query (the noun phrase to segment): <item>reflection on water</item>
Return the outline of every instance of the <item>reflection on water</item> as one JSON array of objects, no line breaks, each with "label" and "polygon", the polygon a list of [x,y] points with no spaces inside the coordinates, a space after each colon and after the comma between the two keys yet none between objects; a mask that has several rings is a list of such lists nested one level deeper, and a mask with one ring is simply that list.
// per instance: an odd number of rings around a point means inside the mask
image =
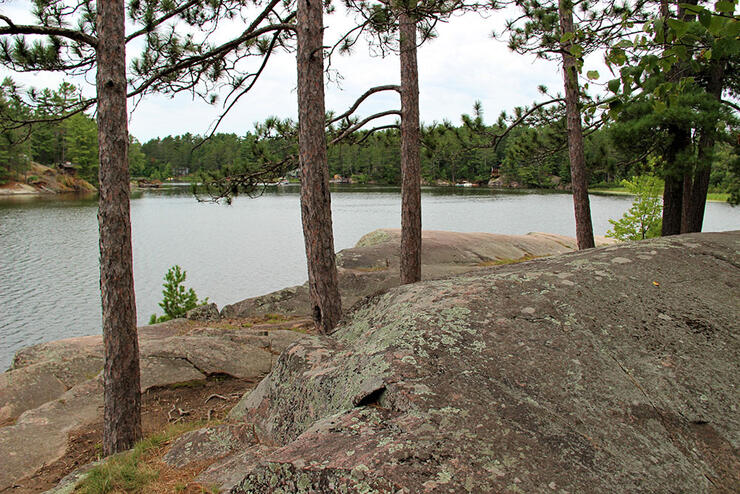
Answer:
[{"label": "reflection on water", "polygon": [[[188,187],[166,187],[135,192],[131,202],[136,296],[140,323],[145,323],[153,312],[162,313],[157,304],[161,297],[162,278],[169,267],[177,263],[189,273],[187,282],[202,298],[207,296],[220,306],[305,281],[306,271],[300,215],[298,186],[270,187],[257,199],[239,198],[230,206],[196,202]],[[0,368],[7,367],[14,351],[23,346],[66,337],[100,332],[97,208],[95,197],[16,197],[0,200]],[[549,232],[574,235],[572,198],[569,194],[453,187],[424,187],[423,192],[423,224],[425,229],[506,233]],[[400,196],[398,187],[356,186],[334,186],[332,200],[336,250],[351,247],[364,234],[377,228],[400,228]],[[602,235],[609,227],[608,219],[620,217],[629,206],[630,198],[621,196],[591,196],[595,232]],[[705,231],[740,229],[740,213],[725,204],[711,203],[707,207]]]}]

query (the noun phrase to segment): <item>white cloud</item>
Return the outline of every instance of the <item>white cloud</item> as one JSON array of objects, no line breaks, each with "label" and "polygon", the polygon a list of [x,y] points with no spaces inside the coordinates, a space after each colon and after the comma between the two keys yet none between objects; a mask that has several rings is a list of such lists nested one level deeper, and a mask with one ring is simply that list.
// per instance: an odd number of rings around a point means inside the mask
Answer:
[{"label": "white cloud", "polygon": [[[421,120],[428,123],[445,119],[458,123],[461,113],[469,113],[475,100],[481,100],[489,123],[494,121],[500,111],[530,103],[538,98],[537,85],[544,84],[557,91],[562,83],[558,63],[535,60],[533,56],[523,56],[510,52],[504,43],[491,38],[492,31],[500,27],[512,12],[497,12],[485,18],[475,14],[453,17],[450,22],[439,26],[439,37],[425,44],[419,51],[420,101]],[[254,123],[271,115],[296,118],[295,59],[293,54],[280,54],[272,57],[262,78],[251,92],[243,97],[221,124],[220,131],[242,134],[252,129]],[[159,136],[206,132],[222,109],[186,95],[173,97],[154,95],[142,100],[131,117],[130,132],[142,141]],[[359,43],[349,56],[336,55],[331,66],[343,76],[339,83],[328,83],[326,90],[327,109],[343,112],[366,88],[380,84],[399,83],[399,60],[395,55],[384,58],[370,56],[367,43]],[[400,107],[398,96],[393,93],[373,95],[361,108],[362,115]],[[336,13],[325,17],[327,43],[353,22],[339,7]],[[13,76],[26,85],[55,87],[64,77],[57,74],[21,74]],[[223,27],[223,38],[239,29],[239,23]],[[86,91],[93,91],[92,85],[88,84]],[[82,85],[86,81],[73,81]]]}]

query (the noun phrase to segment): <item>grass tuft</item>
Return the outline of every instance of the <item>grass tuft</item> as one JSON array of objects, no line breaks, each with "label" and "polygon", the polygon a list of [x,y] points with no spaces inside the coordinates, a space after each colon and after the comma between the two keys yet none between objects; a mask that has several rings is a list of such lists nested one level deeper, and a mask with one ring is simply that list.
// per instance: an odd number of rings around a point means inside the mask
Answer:
[{"label": "grass tuft", "polygon": [[188,423],[172,424],[163,431],[151,435],[138,442],[131,450],[114,455],[109,458],[104,462],[90,470],[88,474],[75,485],[74,492],[80,494],[105,494],[114,492],[141,493],[145,487],[157,479],[160,472],[148,462],[150,456],[157,452],[173,439],[186,432],[203,427],[206,422],[198,421]]}]

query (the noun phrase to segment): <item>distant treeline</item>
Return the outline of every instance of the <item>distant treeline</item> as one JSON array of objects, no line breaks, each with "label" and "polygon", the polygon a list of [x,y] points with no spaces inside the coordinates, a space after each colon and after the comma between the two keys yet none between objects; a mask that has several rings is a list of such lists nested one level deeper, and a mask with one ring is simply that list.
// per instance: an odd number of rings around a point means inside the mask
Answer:
[{"label": "distant treeline", "polygon": [[[447,123],[427,126],[423,129],[422,176],[427,183],[443,182],[456,183],[463,182],[486,183],[493,177],[499,176],[502,184],[532,187],[566,187],[571,182],[564,128],[560,123],[538,128],[524,127],[512,129],[496,148],[491,147],[488,135],[498,135],[503,130],[495,126],[486,127],[484,133],[464,125],[456,126]],[[184,175],[197,176],[200,171],[215,171],[227,166],[238,169],[260,159],[256,134],[247,133],[241,137],[235,134],[216,134],[206,141],[202,136],[189,134],[153,139],[141,145],[133,142],[130,153],[132,175],[161,179]],[[400,184],[400,134],[397,128],[376,132],[367,137],[362,131],[350,142],[342,142],[329,147],[328,153],[330,174],[352,179],[357,183]],[[649,170],[651,163],[628,149],[621,149],[617,142],[621,134],[614,128],[602,128],[589,135],[584,144],[591,185],[616,183]],[[724,191],[729,187],[732,146],[720,142],[718,146],[718,160],[713,166],[711,187],[713,191]],[[273,155],[281,158],[281,149],[291,147],[274,144]]]},{"label": "distant treeline", "polygon": [[[423,126],[422,177],[429,183],[441,182],[458,183],[464,181],[486,183],[497,176],[502,185],[530,187],[567,187],[570,178],[564,122],[560,120],[537,127],[515,127],[499,140],[505,129],[496,125],[471,124],[472,119],[467,116],[459,127],[448,122]],[[129,151],[130,174],[134,177],[164,180],[179,177],[197,178],[200,172],[252,168],[266,156],[279,160],[295,150],[295,143],[275,132],[265,134],[266,124],[242,135],[218,133],[205,140],[204,136],[189,134],[153,139],[142,144],[131,136]],[[97,182],[98,159],[97,128],[95,120],[83,112],[63,120],[35,124],[30,130],[3,130],[0,134],[0,182],[23,174],[31,160],[46,165],[69,161],[80,166],[79,175],[93,183]],[[330,174],[352,179],[359,183],[400,184],[400,137],[398,129],[392,128],[368,134],[364,130],[328,148]],[[641,155],[642,149],[630,147],[629,128],[615,125],[594,130],[585,140],[585,155],[592,185],[615,183],[650,169],[650,158]],[[732,180],[731,161],[736,158],[732,145],[720,141],[715,151],[717,160],[713,165],[710,190],[720,192],[728,190]],[[77,87],[64,83],[57,91],[46,90],[37,97],[62,107],[80,95]],[[5,113],[26,117],[30,114],[41,120],[49,115],[35,114],[23,102],[5,98],[3,91],[0,97]],[[0,87],[4,91],[12,81],[6,79]],[[283,128],[290,128],[293,122],[283,121]],[[496,138],[499,142],[495,148],[491,144]]]}]

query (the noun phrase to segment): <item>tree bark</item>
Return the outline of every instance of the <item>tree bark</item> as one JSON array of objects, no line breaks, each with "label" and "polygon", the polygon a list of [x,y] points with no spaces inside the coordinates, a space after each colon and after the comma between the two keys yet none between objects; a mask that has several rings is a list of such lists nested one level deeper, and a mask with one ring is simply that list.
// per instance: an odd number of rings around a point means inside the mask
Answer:
[{"label": "tree bark", "polygon": [[105,360],[104,369],[104,414],[103,453],[107,455],[131,448],[141,435],[139,351],[136,324],[129,195],[129,177],[127,153],[128,141],[125,59],[125,8],[123,0],[105,0],[97,4],[97,27],[100,40],[97,49],[97,74],[99,161],[99,187],[100,279]]},{"label": "tree bark", "polygon": [[662,230],[660,235],[665,236],[680,234],[683,213],[684,185],[684,167],[679,161],[680,154],[690,145],[691,138],[688,130],[672,125],[668,128],[673,140],[665,156],[665,164],[664,181]]},{"label": "tree bark", "polygon": [[[668,127],[672,142],[665,156],[664,174],[665,182],[663,198],[663,211],[662,236],[669,236],[681,233],[684,215],[691,197],[692,181],[692,169],[680,155],[691,145],[691,130],[672,123]],[[686,64],[675,65],[666,77],[668,81],[677,82],[682,67],[677,66]],[[693,17],[688,10],[678,5],[677,16],[684,21],[690,21]],[[661,14],[666,21],[670,16],[670,12],[662,7]],[[688,0],[684,3],[697,4],[696,0]]]},{"label": "tree bark", "polygon": [[[583,145],[583,138],[580,109],[578,75],[576,65],[576,60],[570,53],[571,42],[565,42],[563,46],[563,66],[568,142],[576,228],[576,237],[579,250],[595,247],[590,209],[590,203],[588,195],[588,182]],[[559,0],[559,16],[561,32],[566,33],[575,32],[572,13],[572,7],[568,0]]]},{"label": "tree bark", "polygon": [[413,283],[421,280],[421,247],[422,249],[420,151],[419,94],[416,31],[416,23],[405,11],[399,14],[401,90],[401,151],[402,193],[400,278],[401,284]]},{"label": "tree bark", "polygon": [[[701,232],[711,172],[716,136],[717,119],[715,118],[705,127],[701,129],[698,144],[698,153],[697,162],[688,193],[684,195],[684,203],[681,229],[681,233]],[[725,69],[725,61],[715,60],[710,64],[706,87],[707,93],[720,102],[723,90]]]},{"label": "tree bark", "polygon": [[338,324],[342,314],[333,238],[325,127],[325,108],[323,70],[323,3],[319,0],[299,0],[297,16],[297,85],[299,116],[299,153],[301,172],[301,208],[304,239],[308,267],[309,289],[312,305],[313,318],[319,332],[328,333]]}]

